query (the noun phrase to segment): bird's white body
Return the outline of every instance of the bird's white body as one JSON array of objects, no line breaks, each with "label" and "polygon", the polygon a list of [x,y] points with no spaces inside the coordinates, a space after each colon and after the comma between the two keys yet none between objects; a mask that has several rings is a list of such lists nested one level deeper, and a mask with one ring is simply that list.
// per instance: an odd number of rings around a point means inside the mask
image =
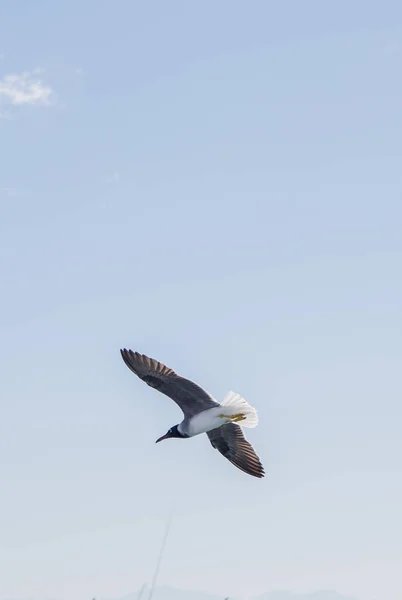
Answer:
[{"label": "bird's white body", "polygon": [[189,419],[184,419],[178,426],[179,432],[191,437],[207,432],[220,427],[226,423],[233,422],[245,427],[256,427],[258,423],[258,418],[256,409],[246,402],[242,396],[233,392],[229,392],[223,401],[219,406],[207,409],[193,416]]}]

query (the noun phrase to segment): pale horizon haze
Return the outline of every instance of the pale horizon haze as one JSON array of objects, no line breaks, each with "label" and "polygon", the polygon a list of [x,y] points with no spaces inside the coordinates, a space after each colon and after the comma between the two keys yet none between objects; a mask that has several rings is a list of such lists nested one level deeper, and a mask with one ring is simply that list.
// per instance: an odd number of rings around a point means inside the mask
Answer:
[{"label": "pale horizon haze", "polygon": [[[151,2],[25,0],[3,3],[0,13],[0,334],[0,478],[0,599],[73,600],[122,596],[151,581],[166,522],[173,509],[173,523],[159,577],[159,584],[244,598],[279,589],[301,592],[328,589],[363,600],[400,600],[402,552],[402,368],[402,5],[396,1],[283,2],[223,0]],[[181,420],[181,412],[171,400],[145,385],[124,366],[119,350],[124,347],[150,355],[203,386],[220,401],[230,389],[240,393],[259,411],[259,426],[245,432],[265,466],[266,477],[259,481],[239,471],[212,448],[206,436],[155,444],[156,439]]]}]

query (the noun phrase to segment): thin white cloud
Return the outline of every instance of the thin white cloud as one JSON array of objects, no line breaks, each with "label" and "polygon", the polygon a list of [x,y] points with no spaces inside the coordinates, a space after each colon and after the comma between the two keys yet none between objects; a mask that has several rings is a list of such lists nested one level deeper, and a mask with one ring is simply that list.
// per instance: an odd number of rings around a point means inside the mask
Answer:
[{"label": "thin white cloud", "polygon": [[54,96],[54,90],[48,85],[44,84],[39,75],[42,71],[40,68],[33,71],[26,71],[20,74],[6,74],[0,81],[0,101],[16,106],[21,106],[25,105],[34,106],[48,106],[52,104]]},{"label": "thin white cloud", "polygon": [[120,173],[115,171],[111,176],[106,179],[106,182],[109,183],[118,183],[120,180]]}]

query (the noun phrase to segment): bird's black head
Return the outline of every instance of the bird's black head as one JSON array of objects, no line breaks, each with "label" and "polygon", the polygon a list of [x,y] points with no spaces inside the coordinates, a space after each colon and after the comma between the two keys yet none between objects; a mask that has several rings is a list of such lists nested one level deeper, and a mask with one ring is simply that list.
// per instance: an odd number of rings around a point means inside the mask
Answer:
[{"label": "bird's black head", "polygon": [[185,438],[188,436],[182,435],[178,429],[178,425],[175,425],[169,429],[167,433],[155,441],[157,443],[165,439],[172,438]]}]

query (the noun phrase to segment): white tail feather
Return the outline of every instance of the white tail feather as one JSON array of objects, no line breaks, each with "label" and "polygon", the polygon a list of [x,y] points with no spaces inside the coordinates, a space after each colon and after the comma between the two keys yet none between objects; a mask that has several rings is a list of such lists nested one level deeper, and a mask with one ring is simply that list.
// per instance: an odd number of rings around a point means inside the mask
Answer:
[{"label": "white tail feather", "polygon": [[237,423],[243,427],[255,428],[258,423],[258,417],[256,409],[249,404],[240,394],[231,391],[226,394],[221,406],[226,408],[223,414],[234,415],[241,412],[245,418]]}]

